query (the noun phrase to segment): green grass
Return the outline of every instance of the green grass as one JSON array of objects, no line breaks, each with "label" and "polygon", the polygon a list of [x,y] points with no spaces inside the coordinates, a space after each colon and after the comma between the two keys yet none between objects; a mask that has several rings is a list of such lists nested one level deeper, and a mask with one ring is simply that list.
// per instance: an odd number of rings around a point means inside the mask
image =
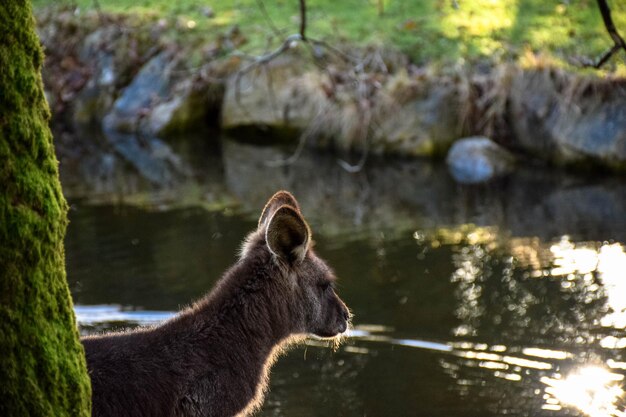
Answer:
[{"label": "green grass", "polygon": [[[457,0],[458,7],[454,7],[454,0],[383,0],[384,10],[382,16],[378,12],[378,0],[309,0],[308,5],[308,34],[313,37],[334,41],[343,40],[358,44],[391,45],[406,53],[419,64],[434,61],[450,63],[488,59],[497,60],[516,60],[533,53],[548,56],[551,62],[565,65],[571,58],[583,56],[594,58],[612,45],[594,0]],[[238,24],[249,42],[241,48],[246,52],[261,53],[270,46],[275,46],[279,40],[273,33],[259,5],[258,0],[216,0],[209,2],[193,0],[99,0],[105,12],[138,13],[176,20],[180,32],[190,31],[205,36]],[[265,0],[265,6],[269,16],[279,30],[285,34],[297,33],[298,27],[298,0]],[[619,0],[609,0],[616,26],[626,37],[626,2]],[[93,9],[93,0],[34,0],[35,8],[53,4],[75,4],[84,9]],[[612,59],[610,68],[618,67],[622,73],[626,64],[625,54],[621,52],[619,56]],[[208,19],[201,10],[209,4],[216,16]]]}]

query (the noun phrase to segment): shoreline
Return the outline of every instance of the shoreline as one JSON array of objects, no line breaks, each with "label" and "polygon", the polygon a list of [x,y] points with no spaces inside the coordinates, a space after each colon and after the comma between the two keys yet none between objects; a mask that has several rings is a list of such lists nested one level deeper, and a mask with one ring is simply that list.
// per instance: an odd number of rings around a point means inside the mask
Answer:
[{"label": "shoreline", "polygon": [[[531,69],[511,63],[474,65],[457,68],[417,67],[405,55],[389,48],[351,48],[349,60],[329,48],[311,52],[301,43],[259,66],[237,54],[237,46],[246,40],[236,27],[201,46],[166,40],[164,23],[110,15],[79,18],[67,13],[40,19],[38,29],[47,55],[43,77],[56,131],[73,132],[100,130],[115,149],[116,136],[134,135],[164,144],[206,128],[222,130],[229,135],[267,145],[284,144],[354,154],[366,161],[369,154],[443,159],[453,144],[468,136],[484,136],[510,153],[519,165],[530,161],[568,167],[581,172],[606,171],[620,175],[626,172],[626,78],[605,78],[568,72],[539,57]],[[60,156],[92,145],[56,137]]]}]

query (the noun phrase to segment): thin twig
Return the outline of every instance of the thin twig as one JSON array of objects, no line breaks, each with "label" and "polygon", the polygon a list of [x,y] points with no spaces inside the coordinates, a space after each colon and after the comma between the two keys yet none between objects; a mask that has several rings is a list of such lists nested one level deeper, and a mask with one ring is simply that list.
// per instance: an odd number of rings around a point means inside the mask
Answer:
[{"label": "thin twig", "polygon": [[340,57],[344,60],[348,62],[356,65],[359,61],[359,59],[354,57],[322,40],[314,39],[309,37],[306,41],[312,42],[314,45],[323,47],[334,53]]},{"label": "thin twig", "polygon": [[240,82],[242,77],[256,67],[270,62],[292,47],[294,43],[296,43],[301,40],[301,34],[294,34],[287,37],[283,42],[279,48],[269,53],[256,58],[249,64],[237,72],[235,80],[235,97],[238,104],[240,103]]},{"label": "thin twig", "polygon": [[287,50],[293,47],[295,43],[303,40],[300,34],[294,34],[287,37],[283,42],[280,47],[273,51],[267,54],[257,57],[252,63],[240,70],[240,72],[244,74],[250,71],[256,66],[269,63]]}]

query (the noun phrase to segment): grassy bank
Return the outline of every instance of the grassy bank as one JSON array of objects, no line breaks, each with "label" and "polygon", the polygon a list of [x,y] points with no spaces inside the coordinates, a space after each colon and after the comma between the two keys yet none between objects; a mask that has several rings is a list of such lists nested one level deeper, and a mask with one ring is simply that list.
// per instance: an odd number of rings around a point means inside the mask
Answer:
[{"label": "grassy bank", "polygon": [[[391,45],[407,54],[418,64],[430,62],[451,63],[476,62],[484,59],[499,61],[517,61],[532,64],[537,55],[557,65],[572,67],[571,62],[578,57],[595,58],[612,44],[603,24],[595,1],[495,0],[439,0],[430,2],[419,0],[315,0],[308,3],[308,35],[336,42],[341,40],[357,44]],[[105,12],[141,14],[156,18],[174,19],[180,35],[206,37],[238,25],[248,42],[240,48],[245,52],[258,53],[279,43],[281,36],[298,32],[298,0],[265,0],[265,14],[258,0],[213,1],[185,0],[174,2],[167,0],[108,0],[99,2]],[[33,0],[34,6],[40,8],[52,5],[76,5],[82,10],[94,9],[94,0]],[[626,2],[619,0],[609,0],[617,29],[626,32]],[[626,75],[625,53],[621,52],[605,67],[605,71]]]}]

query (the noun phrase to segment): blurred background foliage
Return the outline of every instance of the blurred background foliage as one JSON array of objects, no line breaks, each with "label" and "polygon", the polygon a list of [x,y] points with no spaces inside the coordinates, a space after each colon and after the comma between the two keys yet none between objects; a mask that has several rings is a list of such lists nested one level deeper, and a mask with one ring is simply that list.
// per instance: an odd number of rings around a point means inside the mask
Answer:
[{"label": "blurred background foliage", "polygon": [[[317,0],[307,2],[308,33],[313,37],[358,45],[383,45],[399,49],[419,64],[435,60],[444,64],[464,62],[518,60],[523,64],[533,64],[537,53],[554,64],[569,66],[579,58],[598,56],[612,44],[604,26],[596,2],[591,0],[571,1],[511,0],[439,0],[430,2],[417,0],[400,1],[388,0]],[[177,36],[205,37],[238,25],[248,41],[240,48],[244,52],[259,52],[280,42],[285,35],[297,32],[299,21],[299,3],[294,0],[263,1],[259,0],[216,1],[183,0],[174,2],[164,0],[113,0],[102,2],[91,0],[33,0],[35,8],[59,5],[77,7],[82,10],[99,9],[105,12],[140,15],[148,19],[175,19],[179,21]],[[609,2],[617,29],[626,27],[626,2],[613,0]],[[624,71],[624,60],[616,60],[620,72]]]}]

